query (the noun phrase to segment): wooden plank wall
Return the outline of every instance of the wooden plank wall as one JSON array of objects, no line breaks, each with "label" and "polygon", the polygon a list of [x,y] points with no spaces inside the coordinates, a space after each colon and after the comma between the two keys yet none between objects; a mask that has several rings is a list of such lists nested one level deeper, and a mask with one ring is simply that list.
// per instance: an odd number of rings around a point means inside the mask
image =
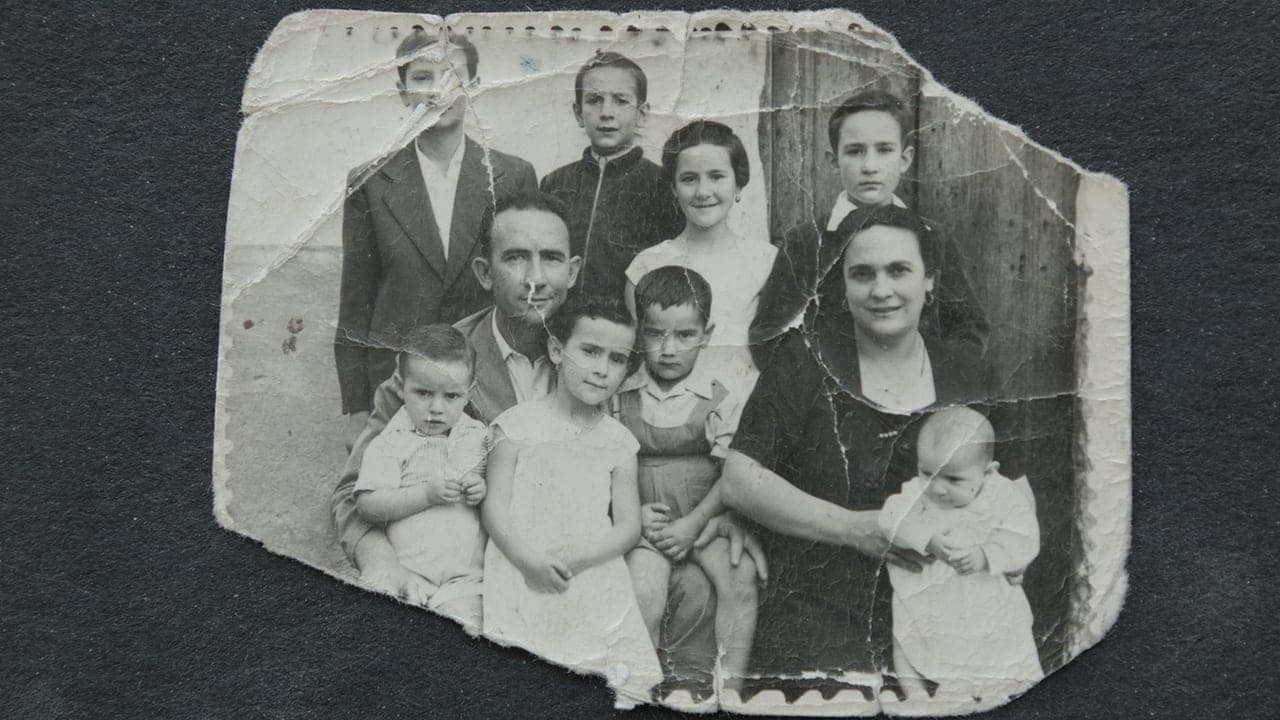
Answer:
[{"label": "wooden plank wall", "polygon": [[1074,391],[1074,365],[1071,350],[1074,337],[1076,270],[1073,258],[1073,220],[1077,180],[1075,171],[989,120],[956,111],[950,99],[931,97],[920,102],[916,160],[917,208],[942,233],[959,240],[967,272],[991,323],[990,348],[1004,397],[1027,398]]},{"label": "wooden plank wall", "polygon": [[1080,547],[1075,530],[1076,478],[1073,451],[1074,415],[1074,343],[1078,270],[1073,258],[1075,200],[1078,181],[1075,171],[1002,127],[979,116],[958,112],[950,98],[928,97],[919,102],[916,167],[918,208],[938,231],[958,240],[967,274],[991,324],[988,359],[1000,381],[1002,402],[991,411],[1001,441],[997,456],[1009,477],[1027,476],[1035,492],[1043,550],[1026,575],[1024,586],[1035,611],[1035,629],[1045,667],[1055,667],[1065,661],[1071,595],[1062,578],[1073,578]]},{"label": "wooden plank wall", "polygon": [[988,359],[1001,383],[1000,401],[990,409],[1001,440],[997,455],[1007,476],[1027,475],[1036,494],[1043,550],[1026,575],[1024,585],[1036,616],[1035,629],[1045,669],[1057,668],[1065,660],[1071,587],[1062,579],[1073,578],[1080,545],[1075,531],[1076,477],[1073,454],[1074,410],[1074,342],[1078,269],[1073,260],[1075,171],[982,117],[958,113],[948,98],[920,97],[920,74],[894,53],[853,38],[803,33],[774,37],[762,106],[761,143],[771,203],[770,224],[774,238],[800,222],[810,222],[811,206],[827,213],[839,189],[839,178],[826,164],[826,119],[843,98],[871,86],[889,91],[909,102],[914,118],[916,158],[898,193],[908,204],[929,219],[935,230],[956,239],[963,255],[963,264],[991,324]]}]

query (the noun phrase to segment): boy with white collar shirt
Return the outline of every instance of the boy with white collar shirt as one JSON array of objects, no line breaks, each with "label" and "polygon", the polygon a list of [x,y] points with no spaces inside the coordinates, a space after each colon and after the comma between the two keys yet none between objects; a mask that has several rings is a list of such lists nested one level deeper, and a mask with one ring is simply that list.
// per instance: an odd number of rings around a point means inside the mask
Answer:
[{"label": "boy with white collar shirt", "polygon": [[664,266],[642,276],[635,290],[640,345],[646,362],[624,385],[615,399],[615,414],[640,442],[638,483],[642,508],[642,541],[626,557],[640,609],[656,647],[662,648],[661,633],[672,569],[687,560],[700,566],[716,590],[715,633],[725,688],[738,689],[747,668],[754,634],[758,597],[757,582],[767,578],[767,569],[746,555],[734,559],[728,540],[713,538],[707,529],[711,519],[727,511],[720,498],[719,476],[740,417],[742,392],[714,376],[716,364],[697,362],[714,328],[708,321],[712,301],[710,284],[695,271],[679,266]]},{"label": "boy with white collar shirt", "polygon": [[[840,178],[842,189],[829,214],[804,222],[785,233],[771,273],[762,293],[757,314],[751,328],[751,341],[757,366],[763,369],[778,338],[799,319],[815,294],[825,248],[839,249],[849,234],[840,230],[841,223],[859,207],[891,205],[907,207],[895,192],[914,159],[904,102],[889,93],[874,90],[856,94],[840,105],[829,118],[827,161]],[[942,339],[970,343],[978,353],[984,352],[990,328],[964,268],[963,256],[954,238],[942,237],[938,262],[943,274],[921,319],[921,329],[938,334]]]}]

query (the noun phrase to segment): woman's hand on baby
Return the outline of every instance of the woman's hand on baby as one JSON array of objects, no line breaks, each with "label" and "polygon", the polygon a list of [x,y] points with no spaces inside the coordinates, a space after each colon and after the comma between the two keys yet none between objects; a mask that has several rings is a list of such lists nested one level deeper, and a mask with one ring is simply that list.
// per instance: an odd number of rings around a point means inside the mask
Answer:
[{"label": "woman's hand on baby", "polygon": [[868,513],[860,513],[861,517],[857,519],[850,529],[847,544],[862,555],[880,561],[889,563],[912,572],[921,572],[930,559],[912,550],[895,546],[879,529],[875,511]]},{"label": "woman's hand on baby", "polygon": [[562,593],[568,589],[572,574],[566,562],[550,554],[542,553],[529,558],[521,570],[526,583],[531,590],[540,593]]},{"label": "woman's hand on baby", "polygon": [[472,472],[464,475],[461,479],[460,483],[462,499],[468,506],[476,506],[482,501],[486,494],[487,490],[484,477],[477,473]]}]

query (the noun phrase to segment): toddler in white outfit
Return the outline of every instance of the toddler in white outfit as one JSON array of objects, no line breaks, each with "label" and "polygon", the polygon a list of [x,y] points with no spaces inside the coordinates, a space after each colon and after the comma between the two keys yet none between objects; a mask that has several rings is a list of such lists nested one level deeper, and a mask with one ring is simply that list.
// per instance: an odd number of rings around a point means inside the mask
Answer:
[{"label": "toddler in white outfit", "polygon": [[357,508],[366,521],[386,524],[386,534],[403,566],[425,578],[435,590],[428,598],[428,607],[460,621],[471,633],[479,632],[481,625],[481,593],[484,551],[487,539],[476,508],[487,492],[484,477],[489,438],[486,425],[465,415],[476,357],[461,332],[446,324],[428,326],[410,338],[411,349],[398,353],[396,375],[403,391],[404,405],[366,449],[355,488]]}]

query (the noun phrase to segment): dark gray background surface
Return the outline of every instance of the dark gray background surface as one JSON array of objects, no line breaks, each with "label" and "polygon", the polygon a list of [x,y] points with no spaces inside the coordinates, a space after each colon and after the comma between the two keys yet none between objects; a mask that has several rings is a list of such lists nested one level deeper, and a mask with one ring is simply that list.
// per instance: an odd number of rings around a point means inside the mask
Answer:
[{"label": "dark gray background surface", "polygon": [[[0,145],[6,153],[0,188],[0,304],[7,347],[0,361],[4,400],[0,442],[7,471],[0,481],[0,714],[9,717],[602,717],[613,712],[602,682],[575,677],[519,653],[471,641],[451,623],[349,587],[215,526],[210,478],[222,244],[242,85],[255,52],[281,17],[304,6],[282,2],[234,6],[135,2],[92,8],[63,3],[0,8]],[[1072,2],[1040,6],[1013,1],[985,4],[867,2],[854,7],[890,33],[941,82],[1088,168],[1113,173],[1132,187],[1134,535],[1128,605],[1109,637],[994,718],[1273,717],[1277,714],[1276,560],[1277,308],[1280,232],[1277,208],[1278,12],[1271,2],[1216,3],[1176,10]],[[449,13],[461,5],[366,2],[360,8]],[[493,11],[525,10],[526,5],[492,2]],[[628,717],[673,716],[648,707]]]}]

